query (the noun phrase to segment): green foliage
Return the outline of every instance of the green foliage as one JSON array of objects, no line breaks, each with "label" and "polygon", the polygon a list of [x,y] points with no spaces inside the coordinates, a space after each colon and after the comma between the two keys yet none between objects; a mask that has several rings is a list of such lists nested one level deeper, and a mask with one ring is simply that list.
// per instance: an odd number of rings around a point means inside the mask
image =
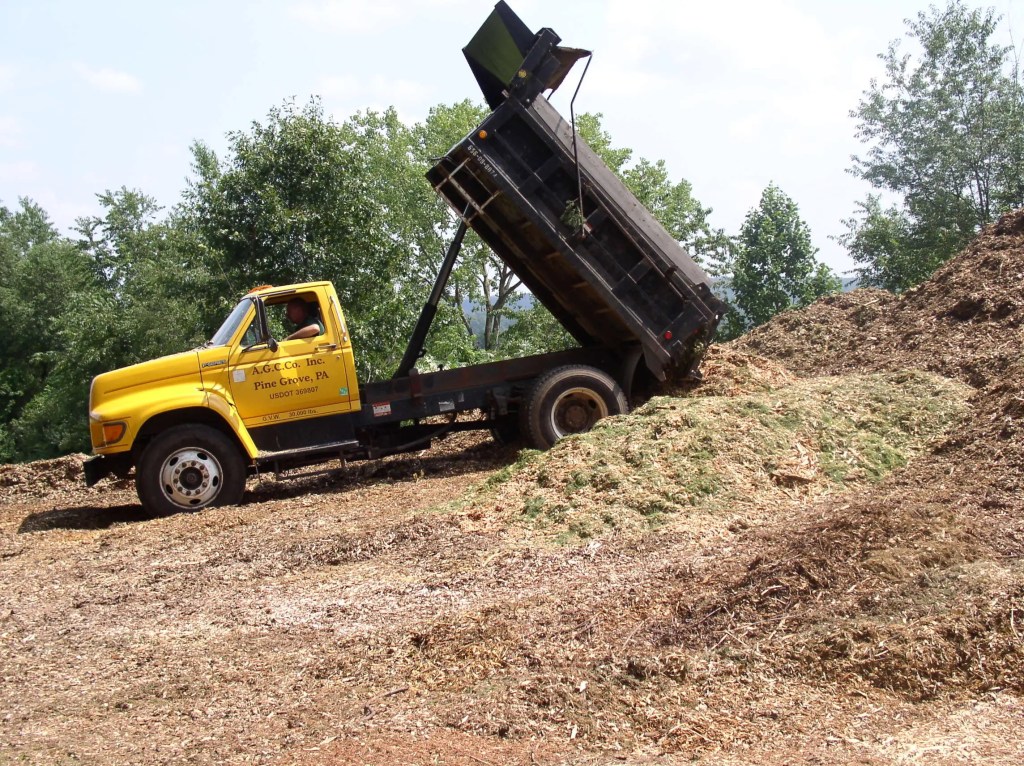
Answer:
[{"label": "green foliage", "polygon": [[20,208],[13,212],[0,205],[0,253],[3,257],[5,267],[9,260],[27,252],[35,245],[57,240],[59,236],[44,210],[33,201],[23,197],[19,201]]},{"label": "green foliage", "polygon": [[[200,142],[193,146],[193,168],[197,177],[190,182],[185,209],[205,243],[221,255],[222,268],[245,289],[262,282],[299,282],[313,279],[350,261],[358,250],[359,234],[372,217],[362,193],[367,180],[351,147],[352,136],[325,118],[319,102],[314,101],[301,110],[290,104],[270,110],[266,124],[254,122],[249,132],[235,131],[228,134],[228,157],[222,161]],[[341,288],[358,282],[363,273],[356,267],[337,275]]]},{"label": "green foliage", "polygon": [[[496,257],[472,231],[466,237],[457,267],[452,276],[446,296],[452,308],[462,312],[464,339],[472,347],[479,336],[479,353],[473,354],[467,349],[462,349],[463,359],[468,352],[478,360],[505,358],[515,353],[507,347],[503,337],[508,327],[515,324],[522,314],[516,304],[521,294],[521,282],[503,261]],[[419,141],[417,175],[420,180],[433,159],[446,153],[448,149],[472,130],[487,115],[487,108],[466,100],[453,105],[439,105],[431,109],[426,121],[414,128]],[[433,192],[421,184],[433,199],[423,209],[434,212],[433,229],[443,231],[445,244],[454,236],[458,223]],[[436,272],[445,248],[438,246],[436,259],[430,262],[432,275]],[[477,316],[481,319],[478,333],[474,320]],[[466,303],[472,307],[469,313],[462,311]]]},{"label": "green foliage", "polygon": [[621,177],[632,159],[632,150],[625,148],[617,148],[613,146],[613,140],[610,134],[604,128],[601,121],[604,116],[600,113],[584,113],[577,116],[576,121],[577,131],[587,144],[605,163],[612,171]]},{"label": "green foliage", "polygon": [[502,333],[502,349],[509,357],[526,356],[571,348],[577,345],[574,339],[545,307],[539,303],[535,303],[527,308],[517,310],[514,317],[515,321]]},{"label": "green foliage", "polygon": [[855,216],[843,221],[848,231],[838,238],[858,265],[857,273],[862,283],[896,292],[904,290],[927,279],[958,245],[936,241],[941,232],[920,230],[903,209],[895,205],[883,209],[878,195],[869,195],[866,201],[859,203]]},{"label": "green foliage", "polygon": [[401,177],[394,172],[392,149],[406,138],[407,130],[393,113],[361,115],[342,127],[324,116],[320,101],[314,100],[301,109],[290,103],[270,110],[265,123],[254,122],[248,130],[228,133],[229,148],[223,161],[201,142],[193,145],[193,178],[181,209],[186,225],[213,257],[236,295],[258,284],[285,284],[326,279],[334,282],[346,311],[353,336],[362,349],[360,360],[364,377],[378,378],[390,372],[395,337],[410,307],[394,284],[396,276],[408,272],[408,252],[395,235],[402,222],[393,218],[407,202],[394,196],[401,188]]},{"label": "green foliage", "polygon": [[90,379],[103,371],[191,347],[207,335],[207,327],[221,312],[220,284],[206,273],[201,252],[172,217],[160,222],[155,201],[136,191],[123,189],[98,195],[103,215],[78,220],[78,242],[59,235],[38,206],[25,199],[16,213],[0,208],[0,267],[4,276],[0,294],[0,318],[8,330],[0,341],[4,362],[0,375],[0,410],[4,417],[0,433],[0,460],[43,458],[88,448],[86,409]]},{"label": "green foliage", "polygon": [[[100,274],[105,290],[101,301],[90,301],[80,309],[92,325],[100,327],[117,341],[107,350],[108,358],[98,361],[110,368],[184,350],[208,337],[236,296],[222,294],[224,278],[209,271],[208,253],[176,216],[159,219],[161,210],[153,200],[140,192],[123,188],[97,196],[104,214],[77,220],[77,229],[82,238],[80,244]],[[73,335],[90,331],[77,327],[69,330]],[[92,310],[101,312],[89,317]]]},{"label": "green foliage", "polygon": [[883,81],[872,81],[852,116],[858,120],[858,137],[869,146],[864,156],[855,157],[852,172],[876,188],[896,195],[901,203],[883,212],[874,197],[860,204],[858,214],[846,222],[848,232],[839,238],[859,265],[858,273],[866,283],[899,290],[922,281],[940,264],[960,250],[980,228],[1006,210],[1024,205],[1024,95],[1013,50],[992,42],[1000,20],[993,9],[972,9],[955,0],[942,9],[933,6],[907,22],[907,38],[915,51],[904,53],[901,40],[894,41],[881,57],[887,70]]},{"label": "green foliage", "polygon": [[[40,427],[27,415],[41,407],[40,402],[50,396],[60,368],[69,366],[68,355],[73,352],[64,341],[64,328],[75,322],[74,308],[80,295],[98,289],[97,279],[88,257],[75,245],[60,237],[41,208],[30,200],[22,199],[18,210],[13,212],[0,206],[0,318],[5,330],[0,336],[0,416],[0,461],[50,456],[81,447],[80,437],[84,427],[84,406],[80,407],[73,422],[60,412]],[[73,405],[57,400],[58,407],[65,409]],[[61,390],[73,390],[73,384]]]},{"label": "green foliage", "polygon": [[800,217],[796,203],[772,183],[764,190],[758,207],[747,214],[737,241],[737,252],[732,267],[731,285],[739,312],[729,316],[726,329],[732,333],[762,324],[780,312],[794,306],[805,306],[820,296],[841,290],[841,283],[828,267],[815,260],[817,249],[812,246],[809,228]]}]

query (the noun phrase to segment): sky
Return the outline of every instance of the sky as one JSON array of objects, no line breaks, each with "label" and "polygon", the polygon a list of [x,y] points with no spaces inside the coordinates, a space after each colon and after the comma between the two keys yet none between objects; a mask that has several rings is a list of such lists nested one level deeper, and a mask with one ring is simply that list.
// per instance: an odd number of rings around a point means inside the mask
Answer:
[{"label": "sky", "polygon": [[[394,107],[406,122],[421,121],[432,105],[482,97],[460,51],[490,11],[495,0],[357,0],[117,2],[112,1],[0,0],[0,204],[11,208],[24,196],[40,203],[60,229],[67,233],[77,217],[100,212],[95,195],[124,186],[143,191],[168,208],[178,201],[190,175],[190,147],[196,140],[223,151],[228,131],[244,130],[286,100],[320,96],[327,112],[340,122],[359,110]],[[578,111],[599,112],[616,145],[631,147],[635,157],[665,160],[673,180],[688,179],[699,202],[713,209],[711,223],[733,235],[772,181],[796,201],[824,261],[841,273],[854,265],[833,238],[870,189],[848,173],[851,155],[862,151],[850,113],[873,78],[883,74],[878,54],[905,32],[904,20],[927,8],[925,0],[559,0],[507,0],[529,27],[552,27],[567,45],[595,51],[576,104]],[[1024,0],[994,0],[990,3],[1005,17],[1000,40],[1008,43],[1024,35]],[[578,71],[552,99],[565,115]]]}]

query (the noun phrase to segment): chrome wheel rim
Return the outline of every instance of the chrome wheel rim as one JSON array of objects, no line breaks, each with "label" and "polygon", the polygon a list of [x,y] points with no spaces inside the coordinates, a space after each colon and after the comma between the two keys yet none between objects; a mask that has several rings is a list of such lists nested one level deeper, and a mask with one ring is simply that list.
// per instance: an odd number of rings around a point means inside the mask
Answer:
[{"label": "chrome wheel rim", "polygon": [[559,395],[551,409],[550,425],[556,438],[575,433],[582,433],[590,430],[597,421],[609,415],[608,406],[603,398],[590,389],[578,387],[566,390]]},{"label": "chrome wheel rim", "polygon": [[165,459],[160,469],[160,482],[163,493],[170,502],[182,508],[191,509],[200,508],[212,502],[221,490],[223,473],[221,465],[214,455],[205,450],[194,448],[184,448],[174,452]]}]

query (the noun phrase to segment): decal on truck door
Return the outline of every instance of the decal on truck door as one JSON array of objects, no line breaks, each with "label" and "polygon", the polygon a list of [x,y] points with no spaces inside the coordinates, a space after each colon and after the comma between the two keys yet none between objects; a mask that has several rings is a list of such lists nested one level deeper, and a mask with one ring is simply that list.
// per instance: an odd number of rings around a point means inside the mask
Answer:
[{"label": "decal on truck door", "polygon": [[320,386],[320,382],[328,380],[330,376],[326,370],[326,360],[322,357],[307,357],[257,364],[250,369],[254,379],[252,385],[254,391],[267,391],[269,399],[274,400],[318,393]]}]

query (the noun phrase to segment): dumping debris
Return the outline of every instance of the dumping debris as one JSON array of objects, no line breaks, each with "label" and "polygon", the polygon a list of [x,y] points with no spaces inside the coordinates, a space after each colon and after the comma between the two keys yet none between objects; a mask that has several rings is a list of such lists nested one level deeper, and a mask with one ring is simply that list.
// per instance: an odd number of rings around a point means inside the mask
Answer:
[{"label": "dumping debris", "polygon": [[493,507],[546,537],[591,539],[612,531],[644,531],[671,523],[691,528],[709,514],[744,518],[771,513],[780,503],[805,502],[812,498],[867,487],[923,452],[931,441],[961,421],[966,411],[967,386],[921,371],[788,381],[768,364],[763,368],[750,358],[715,353],[709,365],[715,376],[713,385],[729,393],[688,398],[656,397],[631,414],[599,423],[591,433],[567,438],[547,453],[527,453],[519,468],[496,476],[483,491],[466,499],[475,508]]}]

